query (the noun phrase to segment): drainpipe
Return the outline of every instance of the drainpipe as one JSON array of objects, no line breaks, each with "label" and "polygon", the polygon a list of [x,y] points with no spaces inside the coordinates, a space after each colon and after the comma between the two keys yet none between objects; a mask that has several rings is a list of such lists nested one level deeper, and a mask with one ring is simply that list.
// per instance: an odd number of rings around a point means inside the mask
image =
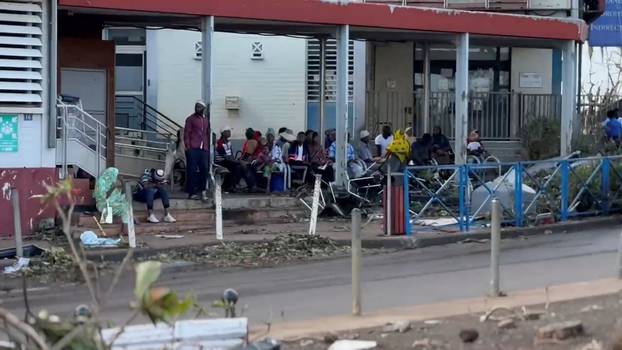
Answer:
[{"label": "drainpipe", "polygon": [[57,50],[58,40],[57,35],[58,31],[57,27],[58,21],[58,8],[56,0],[50,0],[49,19],[49,36],[48,67],[49,71],[48,92],[48,107],[49,111],[48,126],[48,148],[56,148],[56,123],[57,85],[57,75],[58,71],[57,54]]},{"label": "drainpipe", "polygon": [[326,42],[326,38],[322,37],[320,40],[320,77],[319,76],[320,84],[320,89],[319,112],[319,130],[321,145],[324,145],[325,139],[325,82],[325,62]]}]

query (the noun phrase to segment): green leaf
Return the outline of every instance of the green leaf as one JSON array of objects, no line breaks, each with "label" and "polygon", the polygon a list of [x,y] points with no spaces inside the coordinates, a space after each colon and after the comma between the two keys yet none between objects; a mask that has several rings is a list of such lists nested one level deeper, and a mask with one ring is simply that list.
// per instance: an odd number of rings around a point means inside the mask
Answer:
[{"label": "green leaf", "polygon": [[137,264],[135,269],[136,271],[136,282],[135,289],[134,293],[137,300],[143,300],[144,295],[148,291],[151,286],[158,278],[161,272],[161,262],[148,261]]}]

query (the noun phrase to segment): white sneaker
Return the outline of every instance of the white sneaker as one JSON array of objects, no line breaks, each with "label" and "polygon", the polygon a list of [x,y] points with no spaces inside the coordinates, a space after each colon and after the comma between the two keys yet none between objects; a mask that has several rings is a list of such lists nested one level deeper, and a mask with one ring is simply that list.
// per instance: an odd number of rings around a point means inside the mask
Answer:
[{"label": "white sneaker", "polygon": [[160,221],[156,218],[154,214],[151,214],[147,219],[148,222],[151,223],[159,223]]},{"label": "white sneaker", "polygon": [[176,219],[169,213],[164,217],[163,221],[167,222],[168,223],[175,223],[176,221]]}]

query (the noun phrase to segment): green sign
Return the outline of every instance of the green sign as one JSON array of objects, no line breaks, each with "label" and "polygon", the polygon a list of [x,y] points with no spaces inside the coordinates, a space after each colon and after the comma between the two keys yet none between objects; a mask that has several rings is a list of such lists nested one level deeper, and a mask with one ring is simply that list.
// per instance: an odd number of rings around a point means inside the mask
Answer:
[{"label": "green sign", "polygon": [[15,115],[0,115],[0,152],[18,152],[18,117]]}]

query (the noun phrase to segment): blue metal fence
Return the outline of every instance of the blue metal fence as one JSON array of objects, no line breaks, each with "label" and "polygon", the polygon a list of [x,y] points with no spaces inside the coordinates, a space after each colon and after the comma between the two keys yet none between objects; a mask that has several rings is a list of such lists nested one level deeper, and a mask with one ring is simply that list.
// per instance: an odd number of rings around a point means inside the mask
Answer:
[{"label": "blue metal fence", "polygon": [[439,226],[456,227],[463,232],[469,232],[479,227],[486,227],[490,218],[491,200],[496,197],[501,201],[503,224],[517,227],[534,226],[542,222],[563,221],[585,216],[607,215],[612,212],[622,211],[622,156],[547,160],[510,163],[494,163],[412,167],[405,168],[404,185],[408,187],[408,193],[405,197],[406,214],[405,219],[408,233],[416,231],[410,225],[429,224]]}]

